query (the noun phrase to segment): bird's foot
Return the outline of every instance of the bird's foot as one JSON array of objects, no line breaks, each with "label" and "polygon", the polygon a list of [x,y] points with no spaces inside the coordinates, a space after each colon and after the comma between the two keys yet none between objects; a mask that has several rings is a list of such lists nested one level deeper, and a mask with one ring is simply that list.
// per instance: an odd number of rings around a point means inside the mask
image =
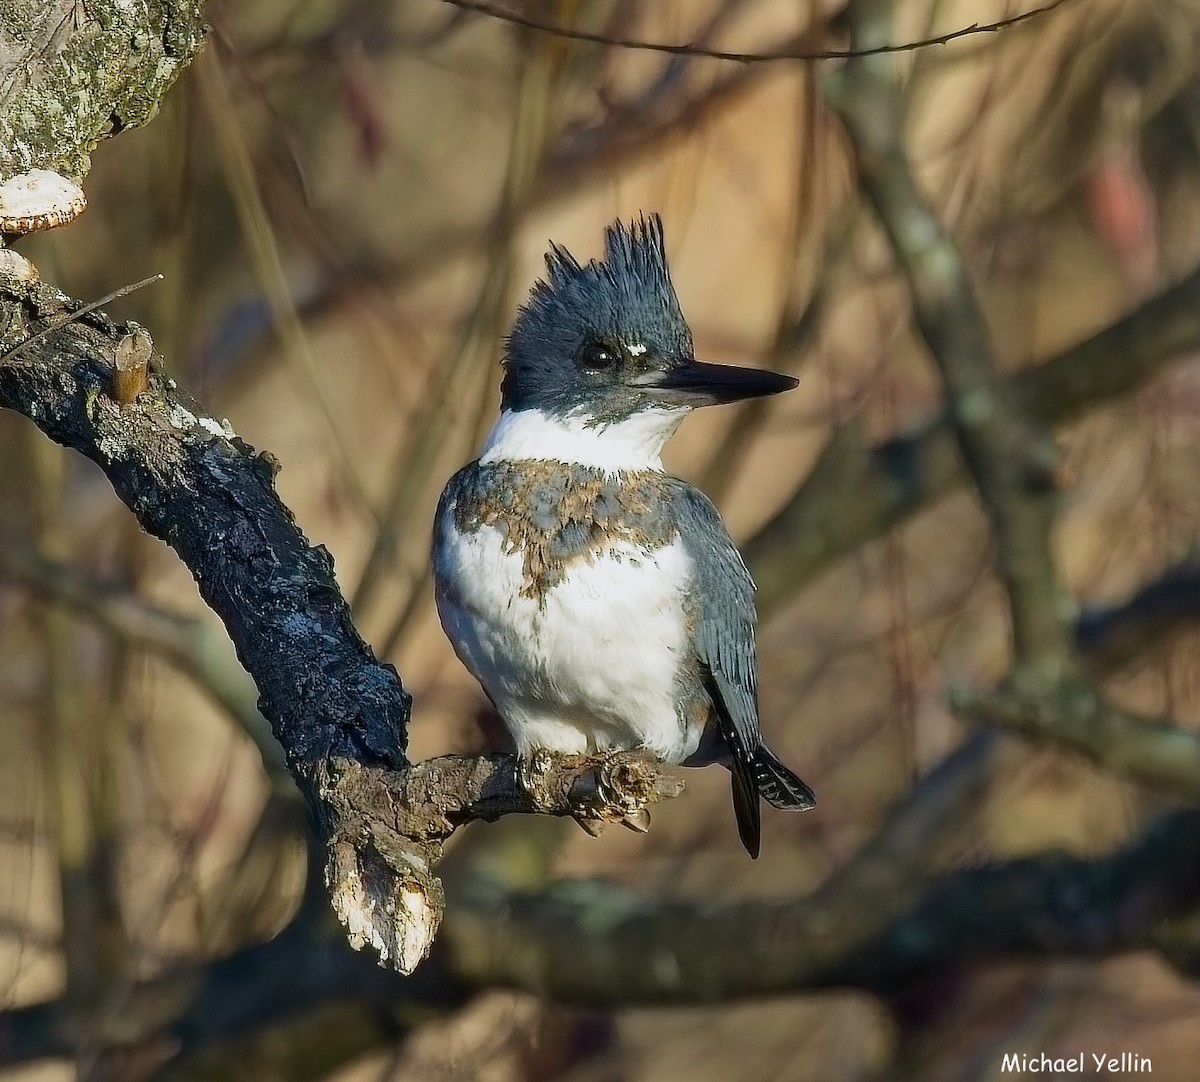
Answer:
[{"label": "bird's foot", "polygon": [[519,755],[517,761],[517,779],[521,787],[529,796],[536,810],[540,812],[553,814],[561,800],[556,794],[557,787],[555,775],[555,765],[564,758],[546,750],[540,748],[529,755]]},{"label": "bird's foot", "polygon": [[614,819],[608,810],[596,817],[580,812],[572,816],[581,828],[592,837],[600,837],[615,821],[633,832],[645,834],[649,832],[651,817],[649,812],[645,807],[627,812],[619,818]]},{"label": "bird's foot", "polygon": [[643,834],[648,833],[651,821],[650,813],[645,807],[626,813],[621,820],[622,825],[631,830]]},{"label": "bird's foot", "polygon": [[571,815],[591,836],[598,836],[610,825],[618,823],[639,833],[647,833],[650,823],[649,804],[678,794],[683,788],[681,779],[647,751],[621,751],[592,755],[565,755],[539,750],[519,760],[518,779],[539,811]]},{"label": "bird's foot", "polygon": [[574,816],[574,820],[580,828],[592,837],[599,837],[607,830],[611,823],[603,819]]}]

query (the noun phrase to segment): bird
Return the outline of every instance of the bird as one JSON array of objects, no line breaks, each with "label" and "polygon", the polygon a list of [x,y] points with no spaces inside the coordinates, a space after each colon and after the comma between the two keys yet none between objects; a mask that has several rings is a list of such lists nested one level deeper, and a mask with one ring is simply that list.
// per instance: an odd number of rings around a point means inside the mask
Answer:
[{"label": "bird", "polygon": [[500,414],[478,457],[449,479],[435,513],[432,563],[437,611],[454,651],[494,704],[524,763],[540,752],[569,755],[644,749],[665,763],[698,766],[721,763],[731,771],[733,803],[740,840],[752,858],[761,852],[761,798],[777,808],[806,810],[816,804],[812,789],[768,750],[759,727],[754,592],[751,576],[712,501],[696,487],[664,471],[661,450],[691,409],[785,392],[798,385],[794,377],[764,370],[699,362],[670,275],[661,216],[642,216],[606,228],[603,259],[583,263],[554,242],[545,256],[546,271],[517,313],[503,347]]}]

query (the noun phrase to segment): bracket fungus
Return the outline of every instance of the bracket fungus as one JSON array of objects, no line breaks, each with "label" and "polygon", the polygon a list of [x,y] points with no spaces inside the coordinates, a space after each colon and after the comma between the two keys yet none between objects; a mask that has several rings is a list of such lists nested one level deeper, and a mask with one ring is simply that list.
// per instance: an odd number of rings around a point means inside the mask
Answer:
[{"label": "bracket fungus", "polygon": [[0,233],[9,236],[19,236],[63,225],[78,217],[86,207],[86,200],[83,190],[78,184],[56,172],[45,169],[34,169],[11,177],[0,183]]}]

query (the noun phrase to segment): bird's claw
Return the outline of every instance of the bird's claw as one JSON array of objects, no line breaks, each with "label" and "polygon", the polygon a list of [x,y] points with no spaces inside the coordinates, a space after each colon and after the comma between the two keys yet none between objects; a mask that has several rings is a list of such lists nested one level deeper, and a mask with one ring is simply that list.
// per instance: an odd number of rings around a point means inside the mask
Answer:
[{"label": "bird's claw", "polygon": [[[646,806],[644,775],[652,760],[625,752],[612,753],[600,758],[593,756],[564,756],[540,749],[518,759],[517,780],[538,810],[561,813],[561,795],[556,795],[555,767],[563,764],[589,767],[574,778],[568,797],[571,817],[591,836],[597,837],[615,822],[638,833],[647,833],[651,817]],[[675,788],[666,787],[661,795],[673,795],[678,788],[677,782]],[[656,785],[653,790],[658,796],[660,786]]]},{"label": "bird's claw", "polygon": [[651,821],[649,811],[644,807],[627,813],[621,820],[623,826],[635,832],[644,834],[648,833]]},{"label": "bird's claw", "polygon": [[644,807],[621,814],[619,809],[611,810],[606,815],[602,812],[600,816],[593,814],[578,814],[574,816],[575,820],[582,829],[592,837],[599,837],[612,825],[617,822],[631,831],[642,834],[648,833],[651,820],[649,813]]},{"label": "bird's claw", "polygon": [[602,819],[576,816],[575,820],[580,827],[588,834],[592,837],[596,838],[601,836],[608,828],[611,824],[607,821]]}]

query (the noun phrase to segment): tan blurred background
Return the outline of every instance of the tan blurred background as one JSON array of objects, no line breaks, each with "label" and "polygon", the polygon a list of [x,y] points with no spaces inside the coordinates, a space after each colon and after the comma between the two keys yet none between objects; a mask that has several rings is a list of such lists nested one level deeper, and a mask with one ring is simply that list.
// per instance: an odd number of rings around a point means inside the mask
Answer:
[{"label": "tan blurred background", "polygon": [[[736,64],[609,48],[519,30],[430,0],[225,3],[211,5],[212,40],[151,125],[100,147],[87,186],[90,209],[76,224],[20,246],[47,280],[86,300],[161,270],[166,280],[112,307],[149,327],[181,385],[282,466],[277,487],[309,538],[330,549],[364,635],[414,691],[413,757],[485,748],[499,730],[438,629],[428,578],[428,529],[440,486],[478,447],[498,407],[498,346],[551,238],[584,259],[599,254],[603,225],[644,210],[663,213],[676,288],[704,358],[788,368],[801,388],[745,419],[734,408],[693,417],[667,451],[668,468],[714,492],[736,538],[749,537],[804,479],[835,424],[854,419],[874,441],[908,430],[939,407],[937,375],[911,325],[907,291],[857,186],[845,136],[820,96],[833,62]],[[125,984],[268,936],[287,923],[304,881],[302,840],[292,817],[263,819],[272,787],[253,739],[200,685],[136,635],[116,634],[10,575],[0,581],[0,996],[7,1008],[60,995],[71,945],[63,914],[108,912],[90,952],[118,1013]],[[922,185],[970,266],[1005,371],[1033,364],[1111,322],[1195,268],[1199,256],[1200,108],[1194,3],[1178,0],[1073,0],[1039,21],[904,55],[907,148]],[[950,684],[992,684],[1008,670],[1006,607],[978,498],[964,489],[780,599],[760,635],[763,726],[777,752],[818,789],[820,808],[809,816],[766,815],[763,859],[750,863],[738,845],[723,771],[689,773],[687,794],[657,810],[650,835],[557,830],[549,841],[558,875],[610,877],[653,896],[801,896],[846,862],[918,779],[964,738],[944,699]],[[461,1010],[429,1014],[403,1042],[379,1026],[341,1053],[294,1063],[270,1033],[251,1035],[195,1069],[195,1077],[676,1082],[998,1078],[1002,1050],[1133,1049],[1153,1059],[1156,1080],[1197,1077],[1196,988],[1148,953],[1091,962],[1004,961],[964,973],[921,1018],[903,1020],[867,994],[825,993],[704,1008],[571,1012],[510,991],[489,991]],[[1195,358],[1181,358],[1131,395],[1060,429],[1066,487],[1053,543],[1064,581],[1085,606],[1117,601],[1186,556],[1196,541],[1198,388]],[[222,633],[172,552],[141,534],[98,472],[12,416],[0,416],[0,504],[6,540]],[[946,865],[1043,852],[1105,853],[1133,835],[1162,800],[1066,754],[1017,743]],[[840,45],[837,3],[699,0],[557,2],[523,8],[546,20],[606,34],[735,50]],[[1170,634],[1105,685],[1124,706],[1197,724],[1196,635]],[[1000,0],[902,0],[893,39],[920,39],[1020,10]],[[0,1075],[25,1082],[87,1076],[86,1066],[53,1060]],[[358,1033],[356,1014],[317,1014],[304,1023]]]}]

